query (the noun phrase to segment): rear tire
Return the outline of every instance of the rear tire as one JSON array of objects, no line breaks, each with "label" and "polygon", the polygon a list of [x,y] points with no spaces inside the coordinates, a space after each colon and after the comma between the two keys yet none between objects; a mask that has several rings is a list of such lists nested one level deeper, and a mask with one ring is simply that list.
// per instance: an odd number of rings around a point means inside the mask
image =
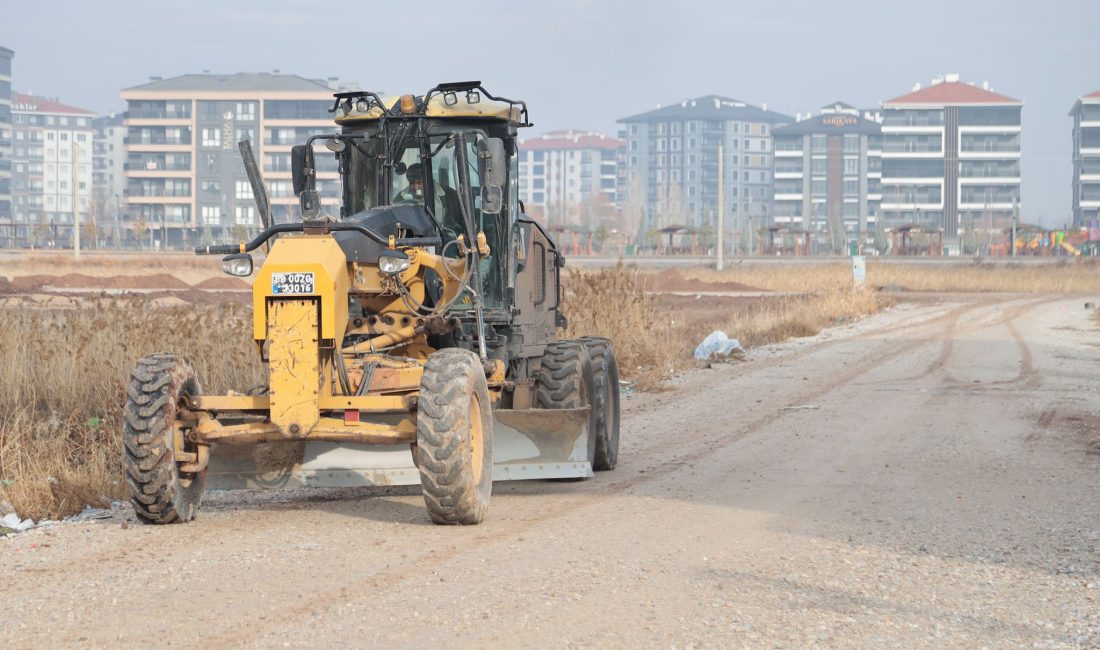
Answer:
[{"label": "rear tire", "polygon": [[[594,403],[594,392],[593,369],[586,346],[579,340],[563,340],[546,345],[537,379],[536,390],[536,403],[539,408],[552,409],[567,409],[588,407]],[[596,450],[596,431],[598,426],[595,409],[591,408],[589,416],[586,459],[594,466]]]},{"label": "rear tire", "polygon": [[617,465],[620,431],[620,401],[618,368],[611,341],[601,337],[584,337],[580,340],[586,345],[593,370],[594,384],[594,394],[593,409],[596,415],[597,424],[595,430],[595,453],[593,467],[595,471],[612,471]]},{"label": "rear tire", "polygon": [[[194,368],[187,359],[170,353],[158,353],[141,358],[131,374],[132,379],[127,388],[127,400],[124,409],[123,453],[126,479],[135,513],[142,522],[150,524],[163,524],[191,521],[195,516],[202,500],[205,471],[196,473],[181,473],[176,456],[176,436],[184,436],[186,431],[177,416],[187,397],[202,393]],[[195,444],[184,442],[184,451],[194,451]]]},{"label": "rear tire", "polygon": [[492,487],[493,459],[493,425],[486,379],[479,358],[472,351],[456,348],[447,348],[432,353],[425,364],[420,386],[417,417],[417,461],[425,503],[431,520],[437,524],[479,524],[488,510]]}]

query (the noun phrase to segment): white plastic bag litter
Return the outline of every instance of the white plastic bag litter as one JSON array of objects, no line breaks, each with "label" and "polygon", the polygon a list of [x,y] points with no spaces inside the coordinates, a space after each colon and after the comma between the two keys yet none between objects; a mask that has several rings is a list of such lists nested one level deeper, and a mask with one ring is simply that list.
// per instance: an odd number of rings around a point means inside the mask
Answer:
[{"label": "white plastic bag litter", "polygon": [[723,331],[714,331],[705,338],[694,351],[694,358],[701,361],[704,361],[721,357],[725,357],[736,351],[744,351],[737,339],[730,339]]},{"label": "white plastic bag litter", "polygon": [[13,513],[9,513],[0,519],[0,526],[22,532],[31,528],[35,527],[35,522],[31,519],[21,520],[17,514]]}]

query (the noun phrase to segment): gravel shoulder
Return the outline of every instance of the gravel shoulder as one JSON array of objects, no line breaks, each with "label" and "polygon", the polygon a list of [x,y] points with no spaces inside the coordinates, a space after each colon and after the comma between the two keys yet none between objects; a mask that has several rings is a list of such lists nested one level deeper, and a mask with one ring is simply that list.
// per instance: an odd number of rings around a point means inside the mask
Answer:
[{"label": "gravel shoulder", "polygon": [[271,495],[211,494],[196,523],[152,528],[117,518],[38,529],[0,542],[0,647],[197,645],[228,646],[596,646],[1095,647],[1100,645],[1100,428],[1100,332],[1082,304],[1096,299],[988,294],[906,302],[876,317],[754,352],[744,361],[686,373],[662,393],[626,395],[620,468],[583,483],[497,483],[489,516],[481,527],[432,527],[416,489],[332,490]]}]

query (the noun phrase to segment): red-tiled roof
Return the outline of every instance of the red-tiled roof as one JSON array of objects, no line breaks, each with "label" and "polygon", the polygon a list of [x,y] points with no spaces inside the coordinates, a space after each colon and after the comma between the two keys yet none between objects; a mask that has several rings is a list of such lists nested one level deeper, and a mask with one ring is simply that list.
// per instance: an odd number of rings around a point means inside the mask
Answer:
[{"label": "red-tiled roof", "polygon": [[887,100],[883,105],[908,104],[928,104],[939,105],[962,104],[1022,104],[1021,101],[1010,97],[961,82],[940,82],[902,96]]},{"label": "red-tiled roof", "polygon": [[1083,96],[1082,98],[1100,98],[1100,90],[1093,92]]},{"label": "red-tiled roof", "polygon": [[617,149],[624,147],[624,141],[604,136],[599,134],[569,131],[552,131],[538,137],[521,141],[520,146],[522,150],[573,149]]},{"label": "red-tiled roof", "polygon": [[95,116],[93,111],[67,105],[51,99],[17,92],[13,94],[12,107],[13,111],[24,111],[44,113],[61,113],[78,115]]}]

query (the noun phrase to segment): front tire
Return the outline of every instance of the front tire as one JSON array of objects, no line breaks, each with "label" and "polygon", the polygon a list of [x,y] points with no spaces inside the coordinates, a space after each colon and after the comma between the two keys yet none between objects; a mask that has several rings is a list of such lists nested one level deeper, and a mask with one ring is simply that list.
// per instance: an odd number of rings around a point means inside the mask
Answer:
[{"label": "front tire", "polygon": [[178,417],[188,397],[202,393],[195,370],[187,359],[170,353],[158,353],[141,358],[132,373],[124,409],[123,452],[126,477],[132,503],[138,519],[147,524],[164,524],[191,521],[195,516],[202,500],[205,471],[194,473],[181,472],[176,450],[197,451],[194,444],[186,441],[187,424]]},{"label": "front tire", "polygon": [[425,364],[421,380],[417,416],[417,457],[423,495],[430,518],[435,524],[480,524],[487,512],[491,495],[493,466],[493,425],[487,385],[483,368],[477,355],[466,349],[448,348],[432,353]]}]

